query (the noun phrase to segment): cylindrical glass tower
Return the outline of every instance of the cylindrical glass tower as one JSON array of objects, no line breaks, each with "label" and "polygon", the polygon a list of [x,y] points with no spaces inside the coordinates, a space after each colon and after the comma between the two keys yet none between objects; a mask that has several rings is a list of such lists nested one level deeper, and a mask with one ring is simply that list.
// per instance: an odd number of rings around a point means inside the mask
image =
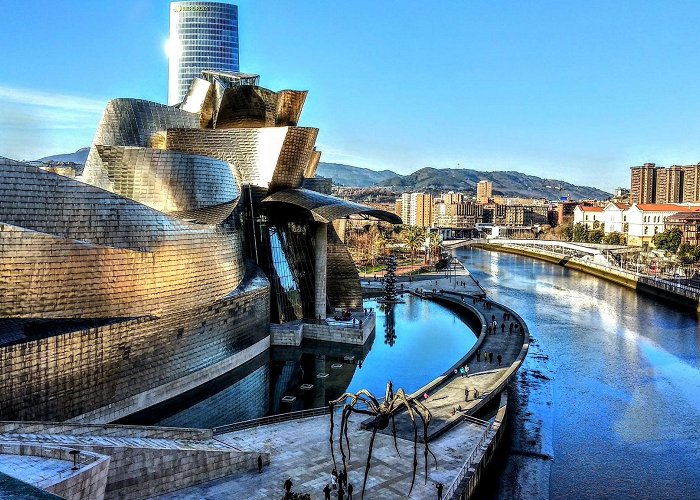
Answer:
[{"label": "cylindrical glass tower", "polygon": [[173,105],[183,100],[193,78],[199,76],[202,70],[208,70],[230,72],[239,72],[238,10],[236,5],[226,3],[203,1],[181,1],[171,3],[170,8],[169,73],[168,104]]}]

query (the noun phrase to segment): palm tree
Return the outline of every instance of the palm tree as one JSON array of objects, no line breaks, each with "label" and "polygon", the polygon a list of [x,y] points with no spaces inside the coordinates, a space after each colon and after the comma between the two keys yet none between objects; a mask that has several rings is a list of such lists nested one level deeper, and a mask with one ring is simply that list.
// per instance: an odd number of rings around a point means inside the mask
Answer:
[{"label": "palm tree", "polygon": [[428,264],[432,263],[432,258],[436,250],[439,249],[442,242],[442,238],[440,234],[436,232],[428,232],[426,241],[428,252]]},{"label": "palm tree", "polygon": [[415,253],[415,251],[423,245],[425,241],[425,230],[418,226],[407,226],[403,234],[405,243],[411,251],[411,268],[413,271],[413,264]]}]

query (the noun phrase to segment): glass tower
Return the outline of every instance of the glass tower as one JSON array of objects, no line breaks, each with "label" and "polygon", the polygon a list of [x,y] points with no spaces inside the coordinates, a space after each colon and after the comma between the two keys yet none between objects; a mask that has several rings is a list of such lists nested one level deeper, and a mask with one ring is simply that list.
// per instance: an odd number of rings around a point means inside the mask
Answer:
[{"label": "glass tower", "polygon": [[202,1],[181,1],[171,3],[170,8],[169,75],[168,104],[172,105],[180,103],[184,98],[194,77],[199,77],[202,70],[209,70],[227,72],[239,72],[238,10],[236,5],[226,3]]}]

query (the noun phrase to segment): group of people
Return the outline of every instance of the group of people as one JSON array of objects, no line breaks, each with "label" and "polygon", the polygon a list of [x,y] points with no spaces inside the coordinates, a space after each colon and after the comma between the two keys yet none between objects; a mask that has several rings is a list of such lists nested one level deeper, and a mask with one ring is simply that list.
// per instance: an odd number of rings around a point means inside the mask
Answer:
[{"label": "group of people", "polygon": [[331,491],[337,491],[337,500],[352,500],[353,488],[352,484],[348,484],[348,478],[346,469],[343,469],[339,474],[334,466],[331,473],[331,483],[326,485],[323,490],[325,500],[331,500]]},{"label": "group of people", "polygon": [[[493,362],[494,354],[493,352],[484,351],[483,353],[484,361],[487,362],[491,363]],[[479,348],[476,353],[477,361],[478,362],[480,362],[482,354]],[[496,357],[498,365],[500,366],[502,361],[502,357],[500,353]]]}]

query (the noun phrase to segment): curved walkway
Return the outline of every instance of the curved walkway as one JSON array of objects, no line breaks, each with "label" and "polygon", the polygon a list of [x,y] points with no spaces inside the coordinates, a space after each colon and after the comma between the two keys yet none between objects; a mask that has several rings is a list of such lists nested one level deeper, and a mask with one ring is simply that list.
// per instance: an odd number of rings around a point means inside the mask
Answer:
[{"label": "curved walkway", "polygon": [[[482,326],[478,341],[466,356],[441,377],[415,392],[412,396],[423,398],[426,393],[428,398],[421,401],[431,411],[433,418],[429,428],[429,439],[431,440],[475,413],[501,392],[522,363],[529,347],[529,333],[527,327],[519,316],[508,308],[495,302],[460,293],[438,292],[425,295],[435,300],[450,303],[468,308],[480,318]],[[410,439],[413,434],[413,427],[411,422],[403,416],[396,421],[397,429],[401,436]],[[497,321],[496,333],[487,333],[487,324]],[[469,367],[467,375],[460,374],[460,367]],[[485,353],[491,353],[492,357],[487,362]],[[510,328],[511,322],[513,326],[512,334]],[[498,355],[502,357],[499,365]],[[506,321],[506,314],[511,316]]]},{"label": "curved walkway", "polygon": [[[411,498],[436,498],[435,483],[442,482],[450,493],[467,479],[475,452],[486,448],[485,438],[494,439],[488,424],[470,416],[500,393],[522,362],[527,351],[529,334],[526,325],[521,335],[519,328],[510,335],[501,332],[500,325],[504,312],[510,312],[514,323],[523,324],[522,319],[504,306],[490,301],[472,302],[484,294],[463,267],[447,278],[436,275],[427,280],[403,281],[404,290],[432,299],[467,308],[478,317],[481,324],[476,345],[453,367],[413,395],[431,394],[424,402],[434,415],[430,430],[430,446],[439,461],[437,470],[430,462],[426,484],[422,473],[424,465],[421,444],[418,451],[418,470]],[[311,498],[323,498],[322,490],[330,481],[330,472],[333,467],[329,450],[329,417],[326,415],[289,421],[217,435],[217,439],[236,448],[270,454],[270,465],[265,467],[262,473],[241,473],[168,494],[167,499],[234,498],[239,496],[249,498],[277,498],[282,496],[282,483],[289,477],[294,484],[293,491],[311,494]],[[397,456],[392,436],[377,433],[365,498],[397,499],[406,497],[412,476],[413,432],[410,422],[400,415],[397,419],[398,446],[402,454]],[[352,415],[348,431],[352,452],[348,471],[349,481],[354,487],[354,497],[359,499],[371,433],[361,429],[362,415]],[[485,327],[493,314],[499,322],[497,333],[487,335]],[[463,364],[469,365],[469,377],[461,377],[452,370]],[[483,354],[486,350],[495,354],[492,362],[484,361]],[[471,389],[469,401],[465,400],[465,388]],[[452,409],[461,405],[464,411],[452,413]],[[501,366],[495,361],[498,354],[502,356]],[[475,388],[480,392],[479,397],[473,398]],[[339,429],[339,416],[336,416],[336,430]],[[491,309],[485,309],[483,303],[491,304]],[[477,349],[481,355],[477,361]]]}]

